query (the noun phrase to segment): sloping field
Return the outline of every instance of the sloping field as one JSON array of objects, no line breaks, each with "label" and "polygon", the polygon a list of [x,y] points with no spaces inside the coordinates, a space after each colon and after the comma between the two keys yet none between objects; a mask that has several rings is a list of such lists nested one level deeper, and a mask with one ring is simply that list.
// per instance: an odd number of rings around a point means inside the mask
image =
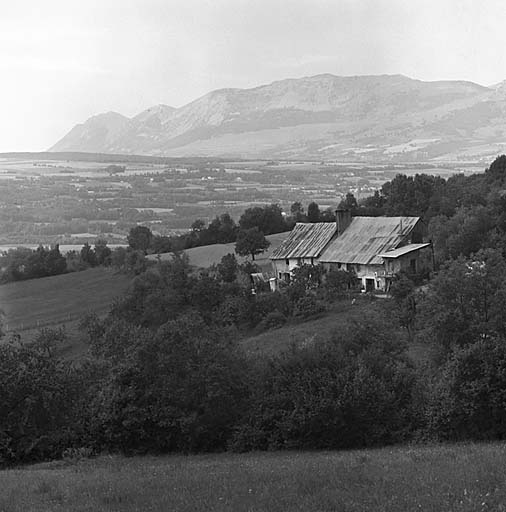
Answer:
[{"label": "sloping field", "polygon": [[89,311],[100,313],[105,313],[114,298],[124,293],[130,281],[130,277],[118,273],[111,269],[99,267],[93,269],[50,277],[10,283],[0,286],[0,307],[5,313],[4,323],[8,331],[25,331],[48,325],[55,325],[63,323],[73,322]]},{"label": "sloping field", "polygon": [[244,339],[240,342],[247,353],[253,355],[258,354],[275,355],[286,350],[293,345],[300,346],[304,344],[328,339],[333,333],[337,332],[354,321],[363,321],[372,311],[373,304],[368,301],[357,301],[353,305],[350,298],[333,305],[331,310],[312,319],[305,321],[292,320],[284,326],[261,333]]},{"label": "sloping field", "polygon": [[[111,269],[99,267],[78,272],[43,278],[10,283],[0,286],[0,308],[5,313],[4,322],[6,330],[27,333],[35,332],[40,327],[66,324],[72,335],[77,320],[88,312],[106,313],[112,300],[126,291],[131,278]],[[192,265],[204,268],[219,262],[224,255],[234,252],[235,244],[219,244],[194,248],[187,251]],[[272,242],[268,251],[257,258],[264,271],[268,271],[270,267],[269,254],[286,238],[287,232],[266,237]],[[162,260],[170,258],[170,253],[160,255]],[[156,256],[152,255],[148,258],[156,261]]]},{"label": "sloping field", "polygon": [[[184,252],[189,255],[190,264],[197,267],[206,268],[214,264],[219,263],[222,257],[230,253],[235,254],[235,243],[227,244],[216,244],[188,249]],[[270,267],[270,262],[269,258],[272,253],[288,236],[290,232],[276,234],[265,236],[271,244],[267,251],[259,255],[255,258],[255,262],[261,267],[263,271],[268,271]],[[171,258],[171,253],[163,253],[159,255],[148,255],[149,260],[155,261],[159,258],[163,261]],[[240,262],[250,258],[237,257]]]},{"label": "sloping field", "polygon": [[506,445],[502,443],[446,446],[403,447],[341,452],[283,452],[153,457],[103,457],[74,463],[56,462],[0,472],[0,510],[11,512],[37,511],[42,512],[170,511],[185,512],[311,512],[315,511],[382,512],[446,511],[451,512],[506,511]]},{"label": "sloping field", "polygon": [[[240,343],[247,354],[254,355],[264,355],[275,356],[293,346],[303,346],[314,342],[329,340],[333,334],[341,332],[348,327],[362,323],[371,317],[382,315],[381,308],[385,299],[377,299],[373,302],[367,297],[358,297],[354,299],[343,299],[336,303],[332,304],[330,310],[314,318],[305,321],[292,319],[282,327],[244,338]],[[407,354],[415,364],[421,364],[430,360],[432,356],[431,348],[422,342],[408,342],[405,330],[399,329],[398,333],[401,339],[405,339],[407,343]]]}]

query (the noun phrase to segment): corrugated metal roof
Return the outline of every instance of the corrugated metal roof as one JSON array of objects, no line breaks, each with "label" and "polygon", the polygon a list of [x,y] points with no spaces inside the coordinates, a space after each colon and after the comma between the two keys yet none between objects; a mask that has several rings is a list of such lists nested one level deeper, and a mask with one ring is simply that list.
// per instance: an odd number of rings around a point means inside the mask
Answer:
[{"label": "corrugated metal roof", "polygon": [[379,255],[397,248],[409,235],[419,220],[419,217],[354,217],[350,225],[341,235],[330,242],[323,252],[320,258],[320,262],[333,262],[363,264],[383,264],[382,259]]},{"label": "corrugated metal roof", "polygon": [[401,247],[379,255],[380,257],[385,258],[397,258],[410,252],[414,251],[430,246],[430,243],[420,243],[418,244],[409,244]]},{"label": "corrugated metal roof", "polygon": [[303,258],[318,257],[334,235],[336,231],[336,224],[332,222],[330,223],[297,223],[294,227],[289,236],[271,255],[271,259]]}]

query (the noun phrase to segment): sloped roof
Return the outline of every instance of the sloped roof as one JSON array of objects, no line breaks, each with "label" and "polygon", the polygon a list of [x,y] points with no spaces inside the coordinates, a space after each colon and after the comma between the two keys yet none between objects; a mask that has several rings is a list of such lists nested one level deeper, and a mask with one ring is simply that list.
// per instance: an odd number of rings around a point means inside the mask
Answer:
[{"label": "sloped roof", "polygon": [[380,257],[385,258],[392,258],[394,259],[414,251],[430,246],[430,243],[420,243],[418,244],[409,244],[401,247],[379,255]]},{"label": "sloped roof", "polygon": [[297,223],[294,227],[289,236],[271,255],[271,259],[303,258],[318,257],[334,235],[336,231],[336,225],[333,221],[329,223]]},{"label": "sloped roof", "polygon": [[409,235],[419,220],[419,217],[354,217],[349,225],[341,235],[330,242],[321,255],[320,262],[333,262],[363,264],[383,264],[382,259],[379,255],[397,248]]}]

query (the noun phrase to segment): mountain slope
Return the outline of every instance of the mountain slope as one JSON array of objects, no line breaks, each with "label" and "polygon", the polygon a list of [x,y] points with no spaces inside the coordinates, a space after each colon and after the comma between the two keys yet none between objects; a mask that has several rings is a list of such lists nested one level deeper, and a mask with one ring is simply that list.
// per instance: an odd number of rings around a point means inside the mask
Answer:
[{"label": "mountain slope", "polygon": [[340,77],[326,74],[297,79],[288,79],[249,89],[223,89],[214,91],[178,109],[162,105],[153,107],[130,119],[113,112],[96,116],[76,127],[52,147],[50,151],[88,151],[180,156],[198,155],[290,158],[305,157],[322,158],[427,159],[445,156],[463,148],[493,146],[506,141],[506,124],[502,120],[506,111],[506,94],[503,86],[486,87],[463,81],[424,82],[399,75]]}]

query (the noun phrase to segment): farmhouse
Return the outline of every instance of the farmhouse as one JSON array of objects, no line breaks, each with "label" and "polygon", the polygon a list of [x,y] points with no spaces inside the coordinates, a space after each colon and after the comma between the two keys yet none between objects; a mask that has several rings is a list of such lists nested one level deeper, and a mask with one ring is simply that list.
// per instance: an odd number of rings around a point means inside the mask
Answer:
[{"label": "farmhouse", "polygon": [[326,269],[341,269],[354,272],[361,282],[361,286],[365,291],[388,290],[393,277],[401,270],[417,273],[431,268],[432,260],[431,243],[423,243],[424,227],[419,217],[351,217],[349,210],[336,210],[336,223],[297,223],[289,236],[279,248],[272,253],[271,260],[276,277],[281,280],[289,281],[292,271],[297,265],[322,263]]}]

